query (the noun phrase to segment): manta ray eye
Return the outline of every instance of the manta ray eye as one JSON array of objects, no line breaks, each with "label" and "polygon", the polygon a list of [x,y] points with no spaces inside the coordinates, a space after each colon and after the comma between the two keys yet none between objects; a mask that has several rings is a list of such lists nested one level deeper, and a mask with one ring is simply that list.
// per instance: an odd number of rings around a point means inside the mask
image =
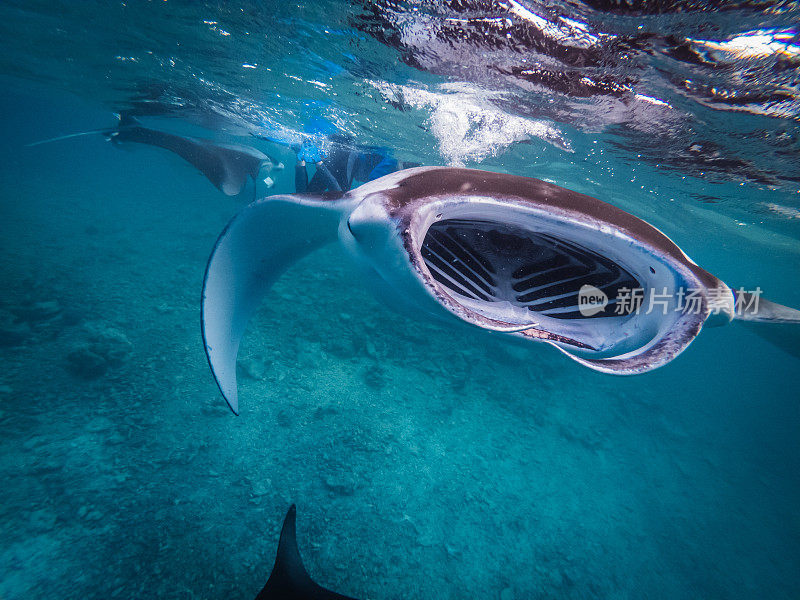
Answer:
[{"label": "manta ray eye", "polygon": [[[623,292],[642,287],[636,277],[616,262],[579,244],[544,233],[528,231],[517,226],[488,221],[447,219],[433,224],[426,233],[420,252],[434,280],[459,302],[488,316],[501,317],[499,310],[509,310],[516,315],[533,314],[561,320],[627,316],[636,308],[633,303],[616,305]],[[593,311],[581,310],[583,290],[592,290],[594,304],[604,304],[602,310]]]}]

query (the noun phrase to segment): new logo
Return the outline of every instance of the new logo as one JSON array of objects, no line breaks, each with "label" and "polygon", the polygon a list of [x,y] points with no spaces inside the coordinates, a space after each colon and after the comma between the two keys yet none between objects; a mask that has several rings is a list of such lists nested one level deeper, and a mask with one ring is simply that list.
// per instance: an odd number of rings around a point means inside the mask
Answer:
[{"label": "new logo", "polygon": [[583,316],[590,317],[603,311],[608,304],[608,296],[601,290],[594,286],[589,284],[585,284],[580,288],[578,296],[579,304],[579,310]]}]

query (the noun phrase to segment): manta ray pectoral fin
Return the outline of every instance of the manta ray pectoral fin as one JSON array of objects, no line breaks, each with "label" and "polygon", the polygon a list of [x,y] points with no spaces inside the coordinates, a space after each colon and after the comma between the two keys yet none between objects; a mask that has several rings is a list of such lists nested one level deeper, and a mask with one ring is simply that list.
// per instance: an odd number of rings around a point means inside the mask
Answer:
[{"label": "manta ray pectoral fin", "polygon": [[760,298],[760,294],[754,294],[750,292],[739,291],[735,291],[735,302],[733,318],[737,320],[756,322],[781,323],[796,323],[800,324],[800,310],[798,310]]},{"label": "manta ray pectoral fin", "polygon": [[273,196],[248,205],[230,221],[218,239],[206,268],[201,307],[202,330],[207,358],[219,388],[232,411],[238,415],[236,360],[240,341],[248,321],[263,297],[280,274],[298,259],[320,246],[336,240],[343,201],[328,201],[313,197],[295,196]]},{"label": "manta ray pectoral fin", "polygon": [[211,181],[226,195],[233,196],[241,193],[249,177],[255,181],[263,164],[269,161],[268,156],[255,149],[239,145],[227,144],[215,144],[204,140],[202,142],[208,155],[221,164],[223,176],[218,184],[214,182],[211,175],[198,166]]},{"label": "manta ray pectoral fin", "polygon": [[304,567],[299,551],[296,538],[296,508],[293,504],[288,511],[283,524],[275,563],[268,581],[255,600],[354,600],[321,587],[313,581]]}]

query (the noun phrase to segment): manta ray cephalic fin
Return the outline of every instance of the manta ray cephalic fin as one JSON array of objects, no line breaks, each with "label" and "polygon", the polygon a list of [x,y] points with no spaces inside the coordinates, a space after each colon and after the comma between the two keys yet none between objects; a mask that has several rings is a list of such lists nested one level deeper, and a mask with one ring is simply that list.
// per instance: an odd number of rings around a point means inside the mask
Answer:
[{"label": "manta ray cephalic fin", "polygon": [[310,252],[337,239],[340,218],[347,205],[347,200],[326,200],[314,196],[285,195],[266,198],[252,203],[236,215],[228,224],[218,239],[207,265],[204,280],[201,309],[202,332],[208,361],[220,390],[232,411],[238,415],[236,364],[239,345],[248,321],[276,279],[292,264]]},{"label": "manta ray cephalic fin", "polygon": [[748,292],[734,291],[738,305],[732,317],[736,320],[753,322],[776,323],[791,323],[800,324],[800,310],[794,309],[759,297],[755,297],[753,293]]}]

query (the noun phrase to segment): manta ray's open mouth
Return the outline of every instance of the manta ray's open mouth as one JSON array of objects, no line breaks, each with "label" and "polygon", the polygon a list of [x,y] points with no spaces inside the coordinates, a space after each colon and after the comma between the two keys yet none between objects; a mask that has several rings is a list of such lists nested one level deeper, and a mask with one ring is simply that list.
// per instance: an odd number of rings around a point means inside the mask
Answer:
[{"label": "manta ray's open mouth", "polygon": [[[481,313],[497,313],[488,304],[501,303],[523,320],[531,313],[556,319],[575,319],[625,317],[636,308],[631,302],[618,302],[621,291],[643,287],[636,277],[616,262],[578,244],[544,233],[528,231],[515,225],[479,220],[445,219],[431,225],[424,238],[421,254],[433,278],[461,303]],[[596,312],[581,309],[581,290],[591,289],[584,286],[595,288],[607,297],[608,305]]]}]

